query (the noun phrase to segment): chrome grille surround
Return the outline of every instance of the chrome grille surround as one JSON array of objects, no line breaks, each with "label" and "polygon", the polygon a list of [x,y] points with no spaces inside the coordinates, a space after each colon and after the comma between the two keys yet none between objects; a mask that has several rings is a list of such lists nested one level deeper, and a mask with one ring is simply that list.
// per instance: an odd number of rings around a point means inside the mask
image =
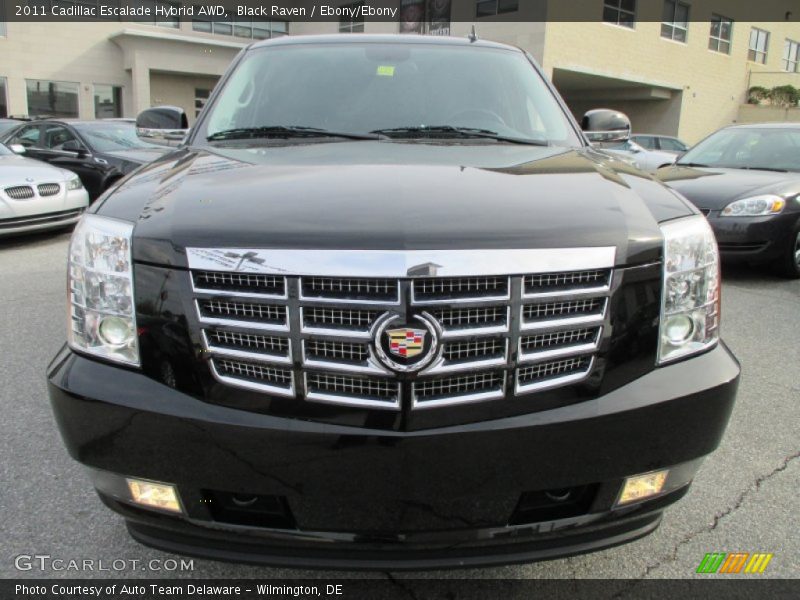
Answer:
[{"label": "chrome grille surround", "polygon": [[11,198],[15,200],[24,200],[33,198],[35,194],[33,187],[25,185],[26,186],[14,186],[5,188],[5,193]]},{"label": "chrome grille surround", "polygon": [[42,184],[38,184],[37,188],[39,195],[43,197],[53,196],[58,194],[60,190],[60,185],[57,183],[46,183]]},{"label": "chrome grille surround", "polygon": [[[232,250],[188,249],[190,281],[204,345],[214,378],[228,384],[302,400],[381,410],[424,409],[501,399],[583,381],[591,375],[607,324],[615,257],[614,248],[518,251],[422,251],[396,252]],[[430,321],[439,342],[419,372],[402,372],[388,366],[376,351],[375,334],[390,319],[402,326],[412,326],[420,316]]]}]

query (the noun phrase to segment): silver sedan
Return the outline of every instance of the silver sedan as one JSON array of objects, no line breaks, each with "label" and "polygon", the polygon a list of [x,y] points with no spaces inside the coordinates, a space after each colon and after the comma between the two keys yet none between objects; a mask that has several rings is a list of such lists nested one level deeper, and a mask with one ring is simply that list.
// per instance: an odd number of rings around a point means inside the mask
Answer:
[{"label": "silver sedan", "polygon": [[0,236],[19,233],[66,227],[76,223],[89,204],[89,197],[78,176],[70,171],[54,167],[42,162],[17,155],[5,146],[0,143]]}]

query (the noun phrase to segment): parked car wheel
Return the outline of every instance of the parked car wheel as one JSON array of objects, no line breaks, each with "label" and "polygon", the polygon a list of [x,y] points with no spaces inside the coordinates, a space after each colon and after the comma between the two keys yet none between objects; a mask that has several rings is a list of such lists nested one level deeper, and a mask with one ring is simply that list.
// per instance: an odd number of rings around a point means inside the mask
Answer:
[{"label": "parked car wheel", "polygon": [[799,221],[793,232],[789,246],[784,257],[781,271],[784,276],[791,279],[800,279],[800,223]]}]

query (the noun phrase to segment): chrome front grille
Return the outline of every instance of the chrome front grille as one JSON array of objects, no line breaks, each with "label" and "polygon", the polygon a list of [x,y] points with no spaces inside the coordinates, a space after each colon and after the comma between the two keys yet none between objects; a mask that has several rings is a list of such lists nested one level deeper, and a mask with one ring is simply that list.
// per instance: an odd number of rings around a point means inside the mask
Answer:
[{"label": "chrome front grille", "polygon": [[[609,320],[608,311],[613,279],[613,252],[603,269],[591,261],[582,268],[515,275],[435,276],[440,261],[428,260],[424,269],[407,268],[423,276],[367,277],[368,257],[350,278],[322,272],[318,276],[284,266],[271,256],[262,263],[280,266],[280,274],[252,264],[243,272],[237,261],[244,255],[260,258],[259,251],[202,251],[202,255],[234,256],[228,269],[215,269],[215,263],[190,256],[190,281],[202,338],[214,376],[225,384],[312,401],[378,409],[398,410],[404,405],[419,409],[495,400],[584,381],[592,374]],[[419,371],[400,375],[385,364],[384,351],[376,346],[375,333],[396,323],[402,327],[425,327],[416,317],[427,318],[431,335],[438,334],[438,345]],[[572,261],[577,263],[582,253],[575,252]]]},{"label": "chrome front grille", "polygon": [[41,184],[37,187],[39,195],[43,197],[53,196],[58,194],[60,190],[60,185],[56,183],[44,183],[46,184]]},{"label": "chrome front grille", "polygon": [[34,189],[30,186],[14,186],[5,188],[5,193],[11,198],[15,200],[21,200],[30,199],[34,197]]}]

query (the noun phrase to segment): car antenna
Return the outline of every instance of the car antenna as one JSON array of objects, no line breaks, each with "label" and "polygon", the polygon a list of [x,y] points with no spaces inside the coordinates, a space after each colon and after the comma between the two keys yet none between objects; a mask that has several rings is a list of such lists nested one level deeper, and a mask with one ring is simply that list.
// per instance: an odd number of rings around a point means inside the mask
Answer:
[{"label": "car antenna", "polygon": [[469,41],[472,43],[476,42],[478,39],[476,28],[475,24],[473,24],[471,28],[471,30],[468,36]]}]

